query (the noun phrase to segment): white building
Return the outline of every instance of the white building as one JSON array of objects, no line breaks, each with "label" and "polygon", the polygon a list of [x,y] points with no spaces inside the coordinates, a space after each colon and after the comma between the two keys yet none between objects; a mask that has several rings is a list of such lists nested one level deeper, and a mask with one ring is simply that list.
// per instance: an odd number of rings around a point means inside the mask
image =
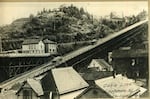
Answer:
[{"label": "white building", "polygon": [[22,52],[25,53],[36,53],[40,54],[41,53],[45,53],[45,46],[42,40],[38,39],[27,39],[23,42],[22,47]]},{"label": "white building", "polygon": [[103,59],[93,59],[89,65],[88,68],[95,68],[99,71],[112,71],[112,66],[111,66]]},{"label": "white building", "polygon": [[24,41],[22,45],[22,51],[23,53],[38,54],[48,53],[53,54],[57,54],[57,44],[54,42],[47,39],[46,40],[36,39],[28,39]]}]

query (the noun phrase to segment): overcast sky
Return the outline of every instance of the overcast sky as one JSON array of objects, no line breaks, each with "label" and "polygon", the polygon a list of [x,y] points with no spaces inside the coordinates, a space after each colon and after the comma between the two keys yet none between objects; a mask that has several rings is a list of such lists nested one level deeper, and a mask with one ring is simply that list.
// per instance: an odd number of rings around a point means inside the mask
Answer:
[{"label": "overcast sky", "polygon": [[20,3],[22,2],[14,3],[0,3],[0,26],[2,25],[9,24],[16,19],[19,18],[23,17],[27,17],[31,14],[32,14],[36,15],[39,10],[40,12],[43,8],[50,9],[58,8],[60,5],[65,4],[63,5],[68,5],[72,4],[80,8],[81,7],[83,7],[85,10],[86,11],[93,15],[97,17],[108,15],[111,13],[109,12],[115,12],[120,16],[125,15],[123,16],[135,15],[143,10],[149,11],[148,10],[148,2],[146,1],[139,1],[133,2],[126,1],[128,2],[56,2],[42,2],[44,3],[38,2],[28,2]]}]

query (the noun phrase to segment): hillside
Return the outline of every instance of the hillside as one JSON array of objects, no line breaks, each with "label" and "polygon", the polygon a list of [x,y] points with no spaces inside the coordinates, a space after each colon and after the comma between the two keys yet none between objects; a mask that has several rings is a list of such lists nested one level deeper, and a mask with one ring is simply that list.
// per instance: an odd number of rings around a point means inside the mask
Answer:
[{"label": "hillside", "polygon": [[[68,35],[72,35],[76,36],[78,34],[84,34],[82,35],[93,33],[93,32],[96,33],[97,27],[99,25],[99,21],[98,19],[94,19],[92,15],[91,15],[87,12],[85,12],[83,8],[78,8],[72,5],[71,5],[67,7],[64,6],[54,10],[49,10],[43,9],[43,11],[39,12],[38,12],[36,16],[33,16],[32,14],[27,18],[23,18],[15,20],[12,24],[5,26],[0,28],[0,33],[5,34],[2,38],[18,38],[23,37],[21,38],[34,37],[42,37],[40,36],[51,38],[49,39],[56,40],[62,42],[62,40],[60,40],[60,38],[67,39],[65,38],[69,39]],[[63,39],[63,42],[68,42],[67,40],[65,41]],[[108,30],[109,28],[105,29]],[[74,38],[69,38],[72,39]]]},{"label": "hillside", "polygon": [[[47,38],[50,40],[55,41],[59,43],[63,43],[80,41],[84,41],[89,40],[102,38],[106,36],[115,31],[119,31],[119,30],[128,26],[140,20],[139,16],[140,17],[145,17],[145,12],[141,12],[140,14],[136,16],[131,16],[118,19],[122,21],[116,21],[108,19],[102,18],[104,19],[97,19],[87,12],[82,8],[78,8],[72,5],[69,6],[61,6],[57,9],[52,10],[50,9],[44,9],[41,11],[37,12],[37,15],[33,16],[32,14],[27,18],[21,18],[16,20],[9,25],[1,27],[0,28],[1,37],[3,41],[3,46],[4,46],[3,50],[16,49],[21,48],[21,41],[19,42],[20,44],[16,44],[13,42],[5,42],[6,40],[22,40],[28,38]],[[7,46],[7,44],[9,45],[11,46]]]}]

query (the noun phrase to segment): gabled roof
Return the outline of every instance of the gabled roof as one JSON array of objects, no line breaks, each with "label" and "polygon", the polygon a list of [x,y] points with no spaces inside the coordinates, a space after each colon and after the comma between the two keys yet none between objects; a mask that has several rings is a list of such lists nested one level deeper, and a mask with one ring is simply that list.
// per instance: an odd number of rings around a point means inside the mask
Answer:
[{"label": "gabled roof", "polygon": [[46,44],[56,44],[56,42],[48,40],[48,39],[43,40],[41,39],[26,39],[25,41],[24,39],[23,45],[32,44],[37,44],[41,41]]},{"label": "gabled roof", "polygon": [[58,90],[59,94],[62,94],[70,92],[81,89],[87,87],[88,87],[88,83],[86,83],[80,75],[71,67],[64,67],[66,68],[62,68],[52,69],[52,73],[56,86]]},{"label": "gabled roof", "polygon": [[25,41],[24,39],[23,45],[32,44],[37,44],[42,40],[40,39],[26,39]]},{"label": "gabled roof", "polygon": [[49,39],[45,39],[44,41],[43,39],[43,43],[48,44],[56,44],[56,42],[48,40]]},{"label": "gabled roof", "polygon": [[105,68],[112,67],[103,59],[92,59],[95,61],[100,65]]},{"label": "gabled roof", "polygon": [[96,80],[95,83],[101,88],[113,97],[118,97],[122,98],[124,97],[128,98],[138,94],[140,91],[140,86],[137,86],[134,82],[134,80],[126,78],[126,77],[119,75],[117,75],[116,78],[111,77],[107,77],[102,79]]},{"label": "gabled roof", "polygon": [[92,99],[97,98],[95,99],[104,98],[114,98],[102,89],[96,85],[93,86],[90,86],[80,94],[76,97],[74,98],[77,99]]},{"label": "gabled roof", "polygon": [[33,79],[27,79],[27,82],[30,86],[36,93],[39,97],[40,96],[44,94],[42,87],[40,82]]},{"label": "gabled roof", "polygon": [[26,84],[32,88],[32,89],[37,95],[38,96],[44,95],[44,92],[41,84],[39,80],[31,79],[32,78],[28,79],[22,84],[22,85],[16,92],[16,94],[18,94]]}]

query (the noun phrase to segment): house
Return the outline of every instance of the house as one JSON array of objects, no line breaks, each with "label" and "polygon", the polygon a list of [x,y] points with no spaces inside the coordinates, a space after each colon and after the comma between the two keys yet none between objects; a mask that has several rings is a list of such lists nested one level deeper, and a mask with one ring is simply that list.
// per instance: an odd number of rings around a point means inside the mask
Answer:
[{"label": "house", "polygon": [[107,93],[113,97],[114,98],[134,98],[132,97],[138,98],[148,90],[144,88],[137,85],[134,81],[135,80],[129,79],[127,77],[120,75],[116,75],[116,78],[111,77],[113,76],[104,78],[96,80],[95,81],[96,85],[100,87],[102,89]]},{"label": "house", "polygon": [[33,79],[27,79],[26,83],[25,81],[24,83],[19,89],[16,93],[17,97],[17,99],[42,99],[42,98],[44,94],[43,88],[42,87],[40,81]]},{"label": "house", "polygon": [[56,54],[57,54],[57,46],[56,42],[51,41],[47,39],[45,39],[46,40],[43,40],[44,45],[45,43],[45,53]]},{"label": "house", "polygon": [[53,54],[57,54],[57,44],[54,42],[47,39],[44,40],[40,39],[27,39],[23,42],[22,47],[22,51],[23,53],[38,54],[48,53]]},{"label": "house", "polygon": [[66,67],[64,68],[60,68],[52,69],[51,72],[50,72],[42,79],[42,83],[43,89],[45,92],[45,96],[50,97],[52,97],[49,99],[57,99],[59,96],[59,99],[74,99],[74,97],[75,97],[85,90],[89,85],[84,80],[72,67]]},{"label": "house", "polygon": [[103,59],[93,59],[89,65],[88,68],[96,68],[98,72],[99,71],[112,71],[112,67]]}]

